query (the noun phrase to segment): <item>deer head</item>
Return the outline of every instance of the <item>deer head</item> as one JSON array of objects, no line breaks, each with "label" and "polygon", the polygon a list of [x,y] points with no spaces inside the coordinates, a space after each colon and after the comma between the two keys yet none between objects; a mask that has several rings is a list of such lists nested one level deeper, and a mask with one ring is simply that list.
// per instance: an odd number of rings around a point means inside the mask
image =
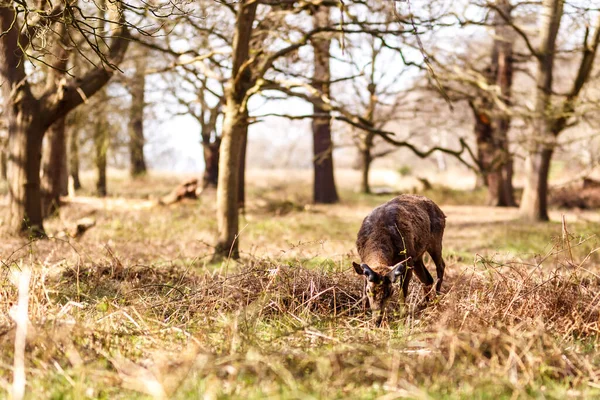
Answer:
[{"label": "deer head", "polygon": [[365,276],[365,289],[369,304],[369,306],[373,313],[373,317],[379,327],[381,323],[388,303],[394,292],[394,284],[398,282],[401,286],[408,270],[412,268],[406,265],[406,260],[391,267],[389,271],[383,274],[378,273],[372,269],[365,263],[359,264],[355,262],[352,263],[355,271],[360,275]]}]

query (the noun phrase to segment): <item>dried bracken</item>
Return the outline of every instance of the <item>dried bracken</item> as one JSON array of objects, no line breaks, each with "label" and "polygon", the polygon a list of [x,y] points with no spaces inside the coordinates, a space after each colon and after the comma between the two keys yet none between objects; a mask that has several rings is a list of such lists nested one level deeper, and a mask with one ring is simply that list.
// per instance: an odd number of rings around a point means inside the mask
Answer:
[{"label": "dried bracken", "polygon": [[[36,377],[55,373],[59,365],[66,380],[74,380],[80,370],[95,376],[115,391],[104,392],[96,384],[97,396],[127,397],[127,391],[119,394],[117,387],[146,393],[158,398],[182,397],[195,386],[203,393],[238,398],[249,390],[258,396],[288,391],[292,393],[321,393],[322,397],[351,396],[368,397],[366,390],[392,391],[411,398],[424,395],[423,387],[442,391],[457,385],[489,382],[498,393],[524,394],[547,379],[593,388],[599,383],[600,365],[595,353],[599,331],[600,302],[597,267],[585,256],[577,263],[577,247],[569,253],[563,246],[534,266],[523,262],[497,263],[492,259],[478,258],[472,267],[456,270],[448,277],[446,289],[438,301],[424,309],[416,307],[420,297],[416,282],[408,299],[412,310],[408,316],[394,316],[378,329],[364,315],[363,288],[348,265],[328,262],[312,266],[304,260],[282,262],[263,258],[247,258],[242,264],[225,263],[213,270],[181,265],[129,265],[107,249],[106,259],[93,263],[50,265],[32,262],[28,333],[26,355],[27,365],[36,365]],[[2,365],[11,365],[15,327],[10,310],[18,298],[15,276],[21,261],[4,266],[0,320]],[[8,370],[2,366],[2,380],[8,377]]]}]

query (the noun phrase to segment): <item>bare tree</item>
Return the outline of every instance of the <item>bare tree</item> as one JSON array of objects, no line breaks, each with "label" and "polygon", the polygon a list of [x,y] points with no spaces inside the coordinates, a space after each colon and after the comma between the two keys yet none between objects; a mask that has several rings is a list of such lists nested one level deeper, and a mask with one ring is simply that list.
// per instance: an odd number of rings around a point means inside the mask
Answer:
[{"label": "bare tree", "polygon": [[495,15],[495,35],[492,56],[492,77],[499,90],[499,96],[501,107],[496,107],[496,111],[493,115],[493,123],[495,132],[496,152],[497,164],[493,170],[497,177],[488,180],[488,186],[490,193],[488,203],[497,206],[516,206],[513,183],[513,156],[510,151],[509,140],[509,133],[511,122],[510,113],[506,111],[512,106],[512,89],[514,70],[513,44],[515,36],[509,25],[513,22],[512,7],[509,0],[497,0],[497,11]]},{"label": "bare tree", "polygon": [[[197,122],[200,129],[200,139],[205,167],[202,186],[216,188],[218,180],[219,151],[221,140],[221,132],[218,126],[223,115],[224,95],[224,84],[231,76],[231,54],[232,40],[231,33],[235,24],[231,7],[224,7],[212,0],[197,2],[198,13],[206,17],[200,21],[189,14],[181,17],[181,23],[177,24],[164,41],[142,39],[142,43],[154,51],[164,54],[170,62],[151,69],[147,73],[157,74],[164,83],[169,94],[168,101],[173,104],[167,108],[175,116],[192,116]],[[182,39],[185,39],[186,47],[182,48]]]},{"label": "bare tree", "polygon": [[512,156],[510,152],[508,135],[510,127],[511,92],[513,77],[513,43],[514,37],[508,25],[513,22],[511,3],[506,0],[498,0],[494,3],[491,11],[495,11],[492,24],[494,28],[494,37],[489,64],[481,74],[483,85],[475,81],[475,93],[468,101],[473,113],[475,123],[474,128],[477,144],[478,164],[485,183],[488,189],[488,195],[487,204],[494,206],[516,206],[512,181],[513,174],[512,170],[513,166]]},{"label": "bare tree", "polygon": [[258,2],[240,1],[237,12],[237,16],[233,39],[232,75],[225,90],[225,117],[222,134],[219,164],[219,174],[217,194],[217,210],[218,238],[214,253],[219,256],[225,256],[230,255],[234,258],[239,257],[237,236],[239,227],[238,200],[238,186],[241,148],[244,133],[247,125],[248,113],[244,103],[248,92],[252,85],[251,71],[248,67],[250,58],[250,41],[257,8]]},{"label": "bare tree", "polygon": [[[331,118],[328,111],[322,109],[317,105],[313,103],[313,112],[316,116],[312,120],[313,144],[313,167],[314,171],[313,192],[313,202],[326,204],[337,203],[339,199],[335,183],[333,161],[333,145],[331,133]],[[326,33],[317,35],[311,38],[314,57],[314,68],[312,85],[323,95],[329,97],[331,76],[330,69],[330,52],[331,40]],[[325,27],[330,25],[330,8],[326,6],[316,6],[311,10],[313,17],[313,23],[315,27]]]},{"label": "bare tree", "polygon": [[[221,140],[221,133],[218,127],[219,118],[223,116],[224,89],[219,79],[212,79],[198,71],[185,67],[181,67],[182,71],[178,72],[169,89],[171,95],[176,99],[177,105],[183,111],[177,111],[174,115],[187,115],[192,117],[197,121],[200,128],[200,140],[202,147],[205,166],[202,185],[203,189],[217,187],[219,166],[219,151]],[[211,84],[210,80],[215,81]]]},{"label": "bare tree", "polygon": [[[387,69],[387,63],[393,62],[395,51],[385,51],[384,40],[370,35],[353,47],[348,48],[353,68],[359,76],[352,77],[351,81],[354,91],[351,95],[335,96],[337,101],[347,103],[346,108],[353,107],[355,113],[360,114],[369,125],[378,129],[382,129],[388,124],[396,119],[401,103],[406,97],[395,83],[408,83],[402,80],[402,76],[409,68],[394,69],[395,74],[391,78],[388,76],[391,69]],[[369,175],[372,162],[395,151],[397,147],[392,146],[378,139],[378,135],[374,132],[354,128],[355,134],[353,139],[358,149],[360,158],[361,177],[360,192],[365,193],[371,193]],[[355,56],[353,50],[357,50],[369,48],[369,54],[365,56],[360,53]],[[349,97],[345,102],[341,97]]]},{"label": "bare tree", "polygon": [[513,7],[508,0],[497,0],[482,3],[474,2],[482,13],[482,19],[459,19],[459,24],[452,29],[465,25],[479,25],[492,28],[493,39],[490,46],[480,40],[465,41],[461,52],[457,54],[455,49],[430,56],[431,61],[435,63],[438,80],[431,80],[430,84],[437,93],[441,81],[444,94],[454,103],[466,101],[471,109],[473,118],[473,130],[477,147],[476,158],[477,172],[488,190],[487,205],[500,206],[515,206],[512,178],[513,159],[510,150],[509,134],[512,110],[512,84],[514,72],[513,44],[515,40],[511,25],[513,21]]},{"label": "bare tree", "polygon": [[[9,152],[8,169],[10,216],[8,223],[9,230],[16,234],[28,233],[38,236],[44,236],[43,217],[41,202],[40,169],[43,138],[48,128],[61,119],[70,111],[82,103],[106,84],[114,72],[114,66],[122,60],[129,42],[129,31],[124,19],[123,5],[120,1],[113,3],[117,17],[112,32],[101,35],[107,37],[110,50],[104,55],[103,62],[78,78],[73,77],[60,82],[55,82],[39,96],[34,95],[29,77],[26,72],[24,51],[37,48],[38,32],[42,32],[52,23],[74,23],[82,10],[71,3],[58,2],[52,9],[32,13],[24,2],[4,2],[0,7],[0,76],[4,82],[1,88],[3,96],[6,102],[7,116],[9,123]],[[21,17],[26,18],[38,17],[25,25]]]},{"label": "bare tree", "polygon": [[[217,205],[218,237],[215,256],[238,256],[238,218],[241,147],[249,121],[248,102],[253,95],[267,91],[276,91],[307,100],[324,112],[337,111],[342,108],[332,106],[330,97],[318,91],[302,72],[285,71],[290,67],[290,60],[298,59],[299,49],[309,44],[314,37],[323,33],[339,31],[341,25],[345,34],[369,33],[377,35],[394,35],[405,31],[399,26],[389,31],[381,21],[363,21],[344,7],[343,12],[348,14],[348,20],[340,23],[321,21],[309,30],[303,29],[303,12],[313,8],[314,4],[307,2],[296,3],[292,9],[285,0],[270,2],[257,13],[257,3],[249,0],[239,2],[236,8],[237,19],[232,42],[233,62],[225,93],[224,121],[220,151],[219,174],[217,193]],[[356,126],[364,126],[364,120],[353,115],[344,119]],[[389,132],[374,130],[389,142],[397,142],[392,139]],[[338,1],[324,2],[318,6],[339,6]],[[358,1],[356,13],[364,12],[365,5]],[[257,14],[263,18],[255,22]],[[310,118],[321,117],[312,113]]]},{"label": "bare tree", "polygon": [[536,59],[537,67],[537,85],[535,109],[532,126],[533,131],[527,145],[527,156],[525,162],[525,186],[520,207],[521,214],[525,219],[545,221],[549,219],[547,202],[548,194],[548,179],[552,157],[556,148],[558,135],[564,130],[575,115],[577,104],[577,100],[591,73],[600,39],[600,15],[598,15],[596,24],[591,35],[587,27],[584,38],[581,58],[577,72],[571,88],[557,109],[553,104],[554,91],[553,87],[554,79],[554,67],[557,50],[557,38],[564,12],[564,0],[543,0],[542,23],[540,33],[540,44],[538,48],[534,48],[528,36],[514,24],[513,27],[525,40],[529,49]]}]

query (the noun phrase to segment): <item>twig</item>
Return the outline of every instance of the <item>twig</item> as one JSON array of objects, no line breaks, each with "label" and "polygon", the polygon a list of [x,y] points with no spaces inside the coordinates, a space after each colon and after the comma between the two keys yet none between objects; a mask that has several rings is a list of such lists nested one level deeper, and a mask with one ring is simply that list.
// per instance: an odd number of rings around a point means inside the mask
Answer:
[{"label": "twig", "polygon": [[21,265],[18,284],[18,302],[15,313],[13,317],[16,323],[15,338],[15,345],[13,378],[12,395],[14,400],[22,400],[25,393],[26,378],[25,367],[25,351],[28,323],[29,323],[28,314],[29,290],[29,286],[31,275],[31,271],[29,266],[24,267]]}]

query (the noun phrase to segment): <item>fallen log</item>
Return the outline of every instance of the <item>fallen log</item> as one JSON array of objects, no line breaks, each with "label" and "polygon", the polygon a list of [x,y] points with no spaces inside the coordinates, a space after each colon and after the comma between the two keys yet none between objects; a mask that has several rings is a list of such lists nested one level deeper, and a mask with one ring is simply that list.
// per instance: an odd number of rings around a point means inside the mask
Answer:
[{"label": "fallen log", "polygon": [[581,184],[574,184],[558,189],[552,190],[550,194],[550,204],[562,208],[596,209],[600,207],[600,181],[589,178],[584,178]]},{"label": "fallen log", "polygon": [[162,205],[169,205],[181,201],[186,198],[193,199],[197,199],[201,191],[199,187],[197,177],[189,180],[182,183],[171,192],[167,195],[159,199],[158,203]]},{"label": "fallen log", "polygon": [[597,188],[600,189],[600,181],[590,178],[584,178],[583,181],[583,189],[593,188]]}]

